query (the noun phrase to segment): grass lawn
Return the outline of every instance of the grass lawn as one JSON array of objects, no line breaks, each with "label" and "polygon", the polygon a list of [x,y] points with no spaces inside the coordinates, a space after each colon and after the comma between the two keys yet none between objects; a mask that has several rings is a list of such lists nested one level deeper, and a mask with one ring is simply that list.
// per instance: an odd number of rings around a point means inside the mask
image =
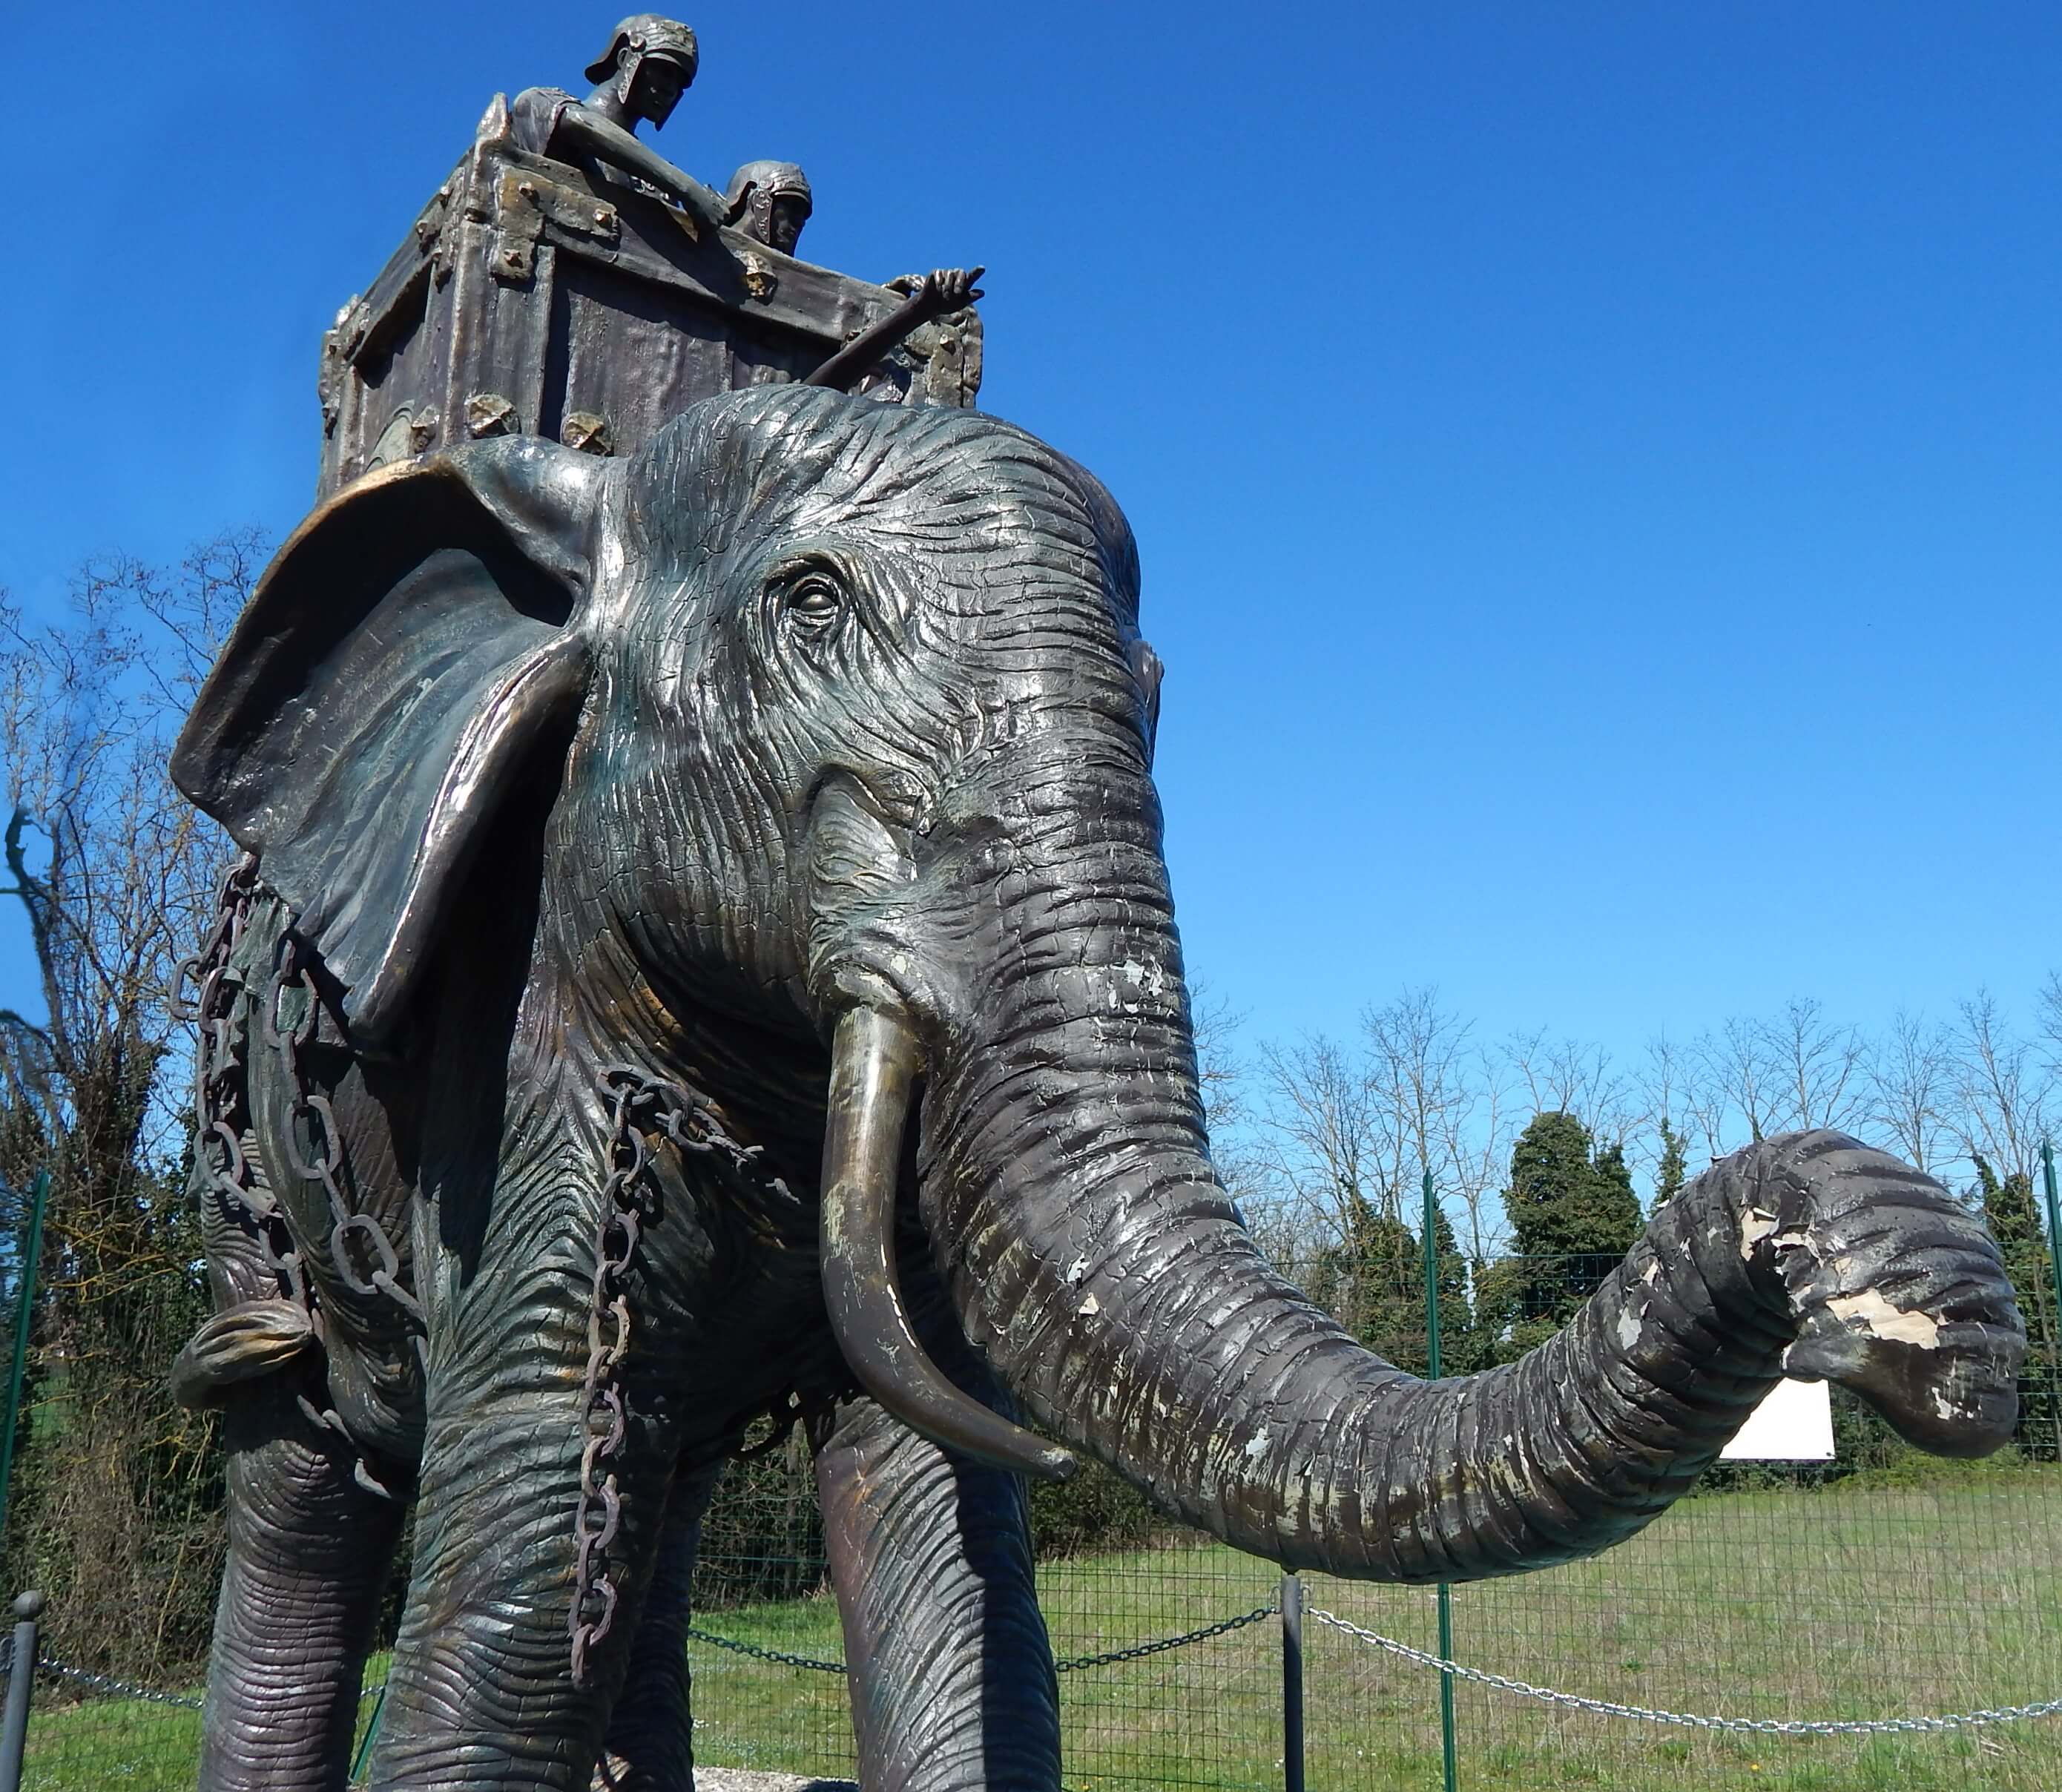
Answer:
[{"label": "grass lawn", "polygon": [[[2062,1474],[2024,1469],[1912,1489],[1741,1493],[1687,1501],[1619,1550],[1565,1570],[1454,1590],[1454,1655],[1466,1663],[1576,1693],[1675,1710],[1747,1717],[1836,1718],[1928,1714],[2062,1696]],[[1573,1714],[1463,1684],[1456,1688],[1461,1786],[1469,1788],[1779,1789],[1779,1792],[2043,1792],[2062,1784],[2062,1717],[1950,1736],[1824,1739],[1718,1736]],[[1127,1786],[1279,1786],[1279,1633],[1270,1620],[1192,1647],[1061,1678],[1069,1788]],[[1325,1792],[1418,1792],[1440,1783],[1435,1678],[1313,1622],[1306,1642],[1309,1782]],[[1276,1578],[1264,1565],[1207,1545],[1093,1557],[1043,1567],[1041,1586],[1057,1654],[1089,1654],[1208,1624],[1269,1600]],[[694,1644],[698,1757],[709,1764],[848,1772],[850,1747],[842,1678],[775,1666]],[[33,1788],[187,1789],[193,1781],[199,1714],[120,1699],[57,1706],[40,1686],[24,1784]],[[836,1660],[843,1652],[832,1602],[824,1596],[709,1613],[704,1627],[759,1646]],[[1436,1642],[1431,1592],[1372,1588],[1308,1578],[1308,1602],[1426,1649]]]},{"label": "grass lawn", "polygon": [[[27,1737],[22,1785],[26,1792],[94,1792],[94,1789],[121,1788],[130,1792],[192,1792],[196,1782],[201,1731],[201,1712],[147,1700],[98,1697],[71,1705],[57,1702],[63,1695],[61,1684],[39,1678]],[[368,1686],[384,1679],[388,1659],[382,1654],[369,1664]],[[374,1708],[375,1699],[368,1696],[359,1703],[359,1738]],[[200,1687],[181,1688],[182,1696],[199,1698]]]},{"label": "grass lawn", "polygon": [[[1731,1494],[1687,1501],[1605,1557],[1544,1574],[1454,1590],[1454,1658],[1469,1665],[1579,1694],[1676,1710],[1751,1718],[1867,1718],[1929,1714],[2062,1698],[2062,1476],[2025,1469],[1916,1489]],[[1782,1792],[2043,1792],[2062,1785],[2062,1717],[1952,1735],[1828,1739],[1719,1735],[1587,1716],[1461,1683],[1455,1689],[1462,1787],[1775,1788]],[[1184,1650],[1061,1678],[1069,1787],[1281,1785],[1278,1630],[1266,1622]],[[1437,1678],[1314,1622],[1306,1637],[1308,1783],[1326,1792],[1414,1792],[1440,1785]],[[1197,1627],[1263,1602],[1276,1586],[1266,1565],[1210,1545],[1047,1564],[1041,1590],[1057,1654],[1082,1655]],[[849,1744],[842,1686],[836,1677],[776,1668],[695,1645],[699,1758],[714,1764],[848,1771]],[[835,1659],[841,1651],[833,1605],[826,1597],[710,1614],[705,1628],[764,1646]],[[1307,1577],[1307,1602],[1426,1650],[1437,1644],[1433,1594],[1339,1582]]]}]

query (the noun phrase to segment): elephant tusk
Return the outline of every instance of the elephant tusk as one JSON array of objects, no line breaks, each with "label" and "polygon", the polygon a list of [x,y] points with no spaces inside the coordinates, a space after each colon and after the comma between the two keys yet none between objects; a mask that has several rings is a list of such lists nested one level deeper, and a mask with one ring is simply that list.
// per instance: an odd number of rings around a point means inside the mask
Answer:
[{"label": "elephant tusk", "polygon": [[1066,1480],[1077,1467],[1073,1456],[1006,1420],[956,1386],[933,1365],[914,1333],[899,1292],[893,1237],[900,1151],[919,1056],[914,1034],[900,1017],[864,1006],[847,1012],[838,1023],[833,1048],[821,1201],[821,1277],[832,1327],[844,1358],[861,1385],[891,1414],[935,1442],[993,1466],[1049,1479]]}]

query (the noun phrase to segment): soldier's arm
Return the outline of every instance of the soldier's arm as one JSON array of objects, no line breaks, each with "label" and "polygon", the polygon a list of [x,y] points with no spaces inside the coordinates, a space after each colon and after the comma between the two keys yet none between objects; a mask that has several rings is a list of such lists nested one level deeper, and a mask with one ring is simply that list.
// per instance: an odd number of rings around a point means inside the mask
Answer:
[{"label": "soldier's arm", "polygon": [[[801,383],[845,390],[921,324],[969,304],[983,296],[974,283],[985,271],[978,266],[970,270],[941,269],[921,277],[902,305],[862,331],[804,379]],[[890,283],[899,290],[901,283]]]},{"label": "soldier's arm", "polygon": [[630,133],[583,106],[567,106],[555,134],[555,150],[560,145],[578,154],[588,156],[642,178],[678,202],[699,221],[713,227],[721,223],[724,207],[719,195],[673,165]]}]

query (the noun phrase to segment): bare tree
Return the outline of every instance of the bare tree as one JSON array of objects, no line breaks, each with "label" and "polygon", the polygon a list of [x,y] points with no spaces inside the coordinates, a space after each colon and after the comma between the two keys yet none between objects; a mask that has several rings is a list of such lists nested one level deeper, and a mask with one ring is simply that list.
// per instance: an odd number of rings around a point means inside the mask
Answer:
[{"label": "bare tree", "polygon": [[1198,980],[1190,988],[1191,1026],[1197,1056],[1198,1076],[1212,1158],[1225,1189],[1234,1201],[1266,1254],[1286,1268],[1294,1259],[1294,1221],[1279,1199],[1266,1154],[1256,1144],[1246,1067],[1238,1052],[1238,1038],[1245,1018]]},{"label": "bare tree", "polygon": [[1599,1145],[1623,1147],[1643,1119],[1634,1084],[1615,1066],[1610,1052],[1600,1045],[1554,1036],[1543,1028],[1513,1036],[1505,1043],[1504,1055],[1536,1113],[1561,1112],[1578,1116]]},{"label": "bare tree", "polygon": [[1866,1066],[1867,1124],[1919,1169],[1932,1174],[1940,1161],[1943,1148],[1954,1136],[1952,1125],[1956,1089],[1952,1048],[1944,1028],[1901,1008],[1868,1054]]},{"label": "bare tree", "polygon": [[2046,1050],[2048,1072],[2052,1076],[2062,1076],[2062,972],[2052,971],[2036,998],[2038,1023]]},{"label": "bare tree", "polygon": [[[199,549],[172,574],[129,559],[90,565],[76,582],[65,620],[32,628],[15,607],[0,600],[0,755],[4,755],[10,816],[3,839],[8,886],[27,922],[40,984],[41,1016],[0,1009],[0,1051],[8,1097],[58,1117],[75,1108],[78,1080],[111,1052],[149,1082],[162,1055],[187,1033],[174,1012],[172,982],[179,964],[199,937],[227,846],[219,832],[171,788],[165,768],[172,740],[221,637],[250,591],[259,551],[252,538],[229,536]],[[173,1149],[174,1116],[161,1102],[145,1118],[152,1149]]]},{"label": "bare tree", "polygon": [[1355,1203],[1365,1202],[1386,1219],[1401,1218],[1397,1187],[1382,1174],[1383,1154],[1377,1098],[1365,1071],[1338,1042],[1322,1034],[1312,1034],[1291,1046],[1268,1044],[1262,1051],[1269,1100],[1263,1125],[1267,1165],[1294,1199],[1301,1218],[1331,1246],[1344,1246],[1350,1239]]},{"label": "bare tree", "polygon": [[1743,1125],[1750,1142],[1782,1129],[1777,1118],[1783,1101],[1784,1066],[1771,1052],[1768,1029],[1758,1020],[1737,1016],[1725,1020],[1715,1032],[1700,1035],[1695,1045],[1703,1110],[1698,1118],[1715,1157],[1723,1154],[1732,1121]]},{"label": "bare tree", "polygon": [[1478,1261],[1493,1248],[1499,1227],[1489,1207],[1490,1197],[1501,1185],[1508,1142],[1508,1094],[1497,1066],[1472,1040],[1470,1024],[1440,1004],[1435,989],[1408,989],[1387,1005],[1364,1012],[1362,1028],[1368,1055],[1367,1075],[1373,1088],[1384,1137],[1385,1174],[1399,1191],[1414,1188],[1429,1169],[1442,1201],[1458,1200],[1466,1217],[1464,1249]]},{"label": "bare tree", "polygon": [[1990,992],[1983,991],[1960,1004],[1952,1036],[1956,1106],[1952,1129],[1970,1156],[1982,1156],[2000,1177],[2034,1174],[2041,1144],[2053,1128],[2056,1092],[2054,1069],[2040,1056],[2032,1040],[2015,1032]]},{"label": "bare tree", "polygon": [[1770,1112],[1775,1130],[1846,1129],[1860,1123],[1866,1108],[1865,1044],[1857,1028],[1827,1020],[1822,1004],[1815,998],[1794,996],[1775,1017],[1759,1024],[1763,1044],[1763,1060],[1768,1068]]},{"label": "bare tree", "polygon": [[179,1169],[190,1033],[175,1010],[177,966],[199,938],[226,846],[171,788],[165,770],[170,743],[215,643],[247,594],[259,555],[251,539],[212,543],[169,573],[127,560],[90,566],[77,581],[64,619],[38,627],[0,603],[0,755],[4,755],[8,815],[0,851],[35,957],[39,1008],[0,1010],[0,1173],[17,1186],[38,1168],[52,1173],[36,1355],[46,1399],[61,1404],[62,1421],[36,1428],[7,1547],[17,1582],[51,1586],[60,1644],[80,1659],[137,1670],[190,1658],[204,1638],[213,1573],[213,1526],[195,1512],[209,1484],[210,1427],[170,1405],[163,1368],[202,1309],[195,1228]]}]

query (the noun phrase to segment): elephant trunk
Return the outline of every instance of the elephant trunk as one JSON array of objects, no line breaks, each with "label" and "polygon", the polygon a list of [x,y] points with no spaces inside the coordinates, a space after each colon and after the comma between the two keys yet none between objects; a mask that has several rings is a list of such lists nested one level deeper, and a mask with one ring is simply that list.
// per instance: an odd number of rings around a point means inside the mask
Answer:
[{"label": "elephant trunk", "polygon": [[1999,1255],[1982,1229],[1931,1180],[1835,1133],[1763,1141],[1699,1177],[1673,1201],[1567,1329],[1514,1364],[1464,1379],[1422,1382],[1365,1349],[1266,1266],[1209,1162],[1180,968],[1149,788],[1129,820],[1104,788],[1069,852],[1051,829],[1004,879],[988,979],[967,1007],[982,1022],[941,1045],[925,1092],[919,1168],[921,1211],[965,1328],[1037,1421],[1109,1463],[1173,1515],[1285,1565],[1403,1582],[1479,1578],[1542,1566],[1596,1551],[1636,1531],[1687,1489],[1785,1369],[1852,1385],[1915,1441],[1938,1451],[1986,1453],[2010,1434],[2022,1337]]}]

